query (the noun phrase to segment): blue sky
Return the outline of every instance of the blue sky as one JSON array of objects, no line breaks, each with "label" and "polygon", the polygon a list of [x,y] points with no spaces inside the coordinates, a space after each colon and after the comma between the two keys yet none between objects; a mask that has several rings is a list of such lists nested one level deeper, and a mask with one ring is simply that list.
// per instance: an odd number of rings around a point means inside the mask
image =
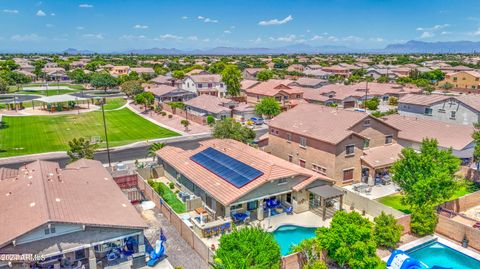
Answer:
[{"label": "blue sky", "polygon": [[277,47],[300,43],[312,45],[339,45],[357,48],[381,48],[388,44],[413,40],[436,41],[465,40],[480,41],[480,2],[476,0],[321,0],[314,1],[254,0],[195,1],[187,0],[178,1],[168,0],[104,0],[100,1],[48,0],[0,0],[0,51],[59,51],[67,48],[88,49],[101,52],[154,47],[187,49],[223,46],[248,47]]}]

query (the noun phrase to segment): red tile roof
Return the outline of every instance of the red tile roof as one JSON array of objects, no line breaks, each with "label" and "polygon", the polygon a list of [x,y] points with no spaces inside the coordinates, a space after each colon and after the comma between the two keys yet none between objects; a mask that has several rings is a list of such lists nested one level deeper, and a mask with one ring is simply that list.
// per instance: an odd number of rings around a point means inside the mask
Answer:
[{"label": "red tile roof", "polygon": [[[191,150],[186,150],[168,145],[157,152],[158,157],[175,168],[177,171],[185,176],[195,184],[211,195],[218,201],[224,205],[230,205],[243,196],[266,183],[277,179],[294,177],[303,178],[302,182],[293,188],[298,190],[300,184],[307,186],[311,183],[317,180],[321,180],[333,182],[333,180],[325,176],[301,167],[282,159],[234,140],[226,139],[212,139],[200,142],[199,148]],[[250,166],[263,172],[263,175],[257,178],[240,188],[238,188],[191,160],[190,157],[209,147],[214,148]]]},{"label": "red tile roof", "polygon": [[57,163],[44,161],[36,161],[21,168],[17,176],[6,179],[0,181],[0,210],[1,214],[0,223],[1,230],[0,235],[0,246],[7,244],[18,237],[44,224],[54,222],[67,223],[97,226],[142,229],[147,225],[113,180],[111,176],[100,162],[91,160],[80,160],[68,165],[65,169],[61,169]]}]

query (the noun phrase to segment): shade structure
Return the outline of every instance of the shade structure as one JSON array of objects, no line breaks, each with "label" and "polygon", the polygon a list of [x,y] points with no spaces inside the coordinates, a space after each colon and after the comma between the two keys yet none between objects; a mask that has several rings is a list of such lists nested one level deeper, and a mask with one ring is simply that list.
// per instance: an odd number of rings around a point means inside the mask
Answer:
[{"label": "shade structure", "polygon": [[211,147],[210,147],[192,156],[190,159],[195,162],[202,166],[211,172],[225,180],[233,185],[238,188],[240,188],[263,174],[264,173],[250,166],[227,155]]},{"label": "shade structure", "polygon": [[75,96],[68,94],[62,94],[64,95],[60,95],[48,96],[37,99],[34,101],[39,101],[45,103],[59,103],[73,101],[87,100],[87,98],[84,98]]}]

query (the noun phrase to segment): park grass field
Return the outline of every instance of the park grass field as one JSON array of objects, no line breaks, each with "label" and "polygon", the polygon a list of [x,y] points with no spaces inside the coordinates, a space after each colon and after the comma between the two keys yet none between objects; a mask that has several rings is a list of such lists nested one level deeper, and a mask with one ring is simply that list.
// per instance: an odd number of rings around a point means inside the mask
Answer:
[{"label": "park grass field", "polygon": [[117,109],[123,106],[126,102],[127,101],[123,98],[107,98],[106,100],[106,104],[104,105],[104,109],[107,110],[112,110]]},{"label": "park grass field", "polygon": [[[55,89],[52,89],[48,90],[48,96],[58,95],[76,93],[74,92],[79,92],[79,90],[73,90],[61,89],[57,90]],[[47,96],[47,91],[45,90],[34,90],[36,91],[30,90],[21,90],[15,93],[18,93],[16,94],[35,95],[40,95]]]},{"label": "park grass field", "polygon": [[[75,115],[43,116],[25,116],[15,117],[3,116],[4,125],[0,130],[0,157],[5,157],[47,152],[56,151],[64,151],[68,149],[68,142],[76,137],[85,137],[89,139],[92,137],[99,137],[104,141],[104,133],[102,117],[102,113],[97,111]],[[109,141],[109,145],[113,147],[150,139],[178,136],[176,132],[160,127],[137,115],[133,112],[126,108],[120,110],[105,112],[106,118]],[[100,142],[100,148],[106,147],[106,143]]]}]

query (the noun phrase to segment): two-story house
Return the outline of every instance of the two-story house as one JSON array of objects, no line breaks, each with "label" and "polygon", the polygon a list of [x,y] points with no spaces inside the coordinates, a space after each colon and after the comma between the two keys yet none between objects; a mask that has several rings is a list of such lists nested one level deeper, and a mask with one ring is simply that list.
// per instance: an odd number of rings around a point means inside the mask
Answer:
[{"label": "two-story house", "polygon": [[248,103],[256,104],[263,98],[268,97],[275,98],[280,104],[284,108],[288,108],[292,106],[292,104],[296,102],[295,100],[301,100],[303,97],[303,91],[300,87],[296,86],[288,86],[294,81],[288,80],[282,80],[272,79],[267,81],[256,84],[244,90]]},{"label": "two-story house", "polygon": [[446,84],[453,86],[453,88],[460,88],[467,89],[476,90],[480,89],[480,72],[474,71],[461,71],[459,72],[447,73],[443,81],[439,82],[439,86],[443,86]]},{"label": "two-story house", "polygon": [[467,125],[471,125],[476,123],[480,123],[480,96],[476,95],[468,95],[452,96],[432,94],[430,95],[409,94],[400,98],[398,102],[398,110],[401,115],[423,117],[455,123]]},{"label": "two-story house", "polygon": [[186,108],[187,111],[192,114],[204,117],[210,115],[219,120],[230,117],[234,118],[238,121],[242,122],[256,116],[255,109],[253,105],[245,103],[240,103],[233,100],[215,96],[207,95],[203,94],[196,97],[185,102]]},{"label": "two-story house", "polygon": [[[380,120],[365,113],[327,107],[314,104],[301,104],[296,107],[277,116],[269,122],[269,129],[268,144],[265,148],[266,151],[278,157],[325,175],[336,180],[338,185],[346,185],[362,181],[374,184],[374,179],[379,175],[384,174],[397,158],[402,148],[397,143],[398,129]],[[378,156],[383,156],[380,160]]]},{"label": "two-story house", "polygon": [[221,75],[215,74],[201,74],[197,75],[191,75],[186,77],[183,81],[181,87],[182,89],[193,92],[198,95],[206,94],[220,97],[224,97],[226,94],[226,85],[222,81]]}]

